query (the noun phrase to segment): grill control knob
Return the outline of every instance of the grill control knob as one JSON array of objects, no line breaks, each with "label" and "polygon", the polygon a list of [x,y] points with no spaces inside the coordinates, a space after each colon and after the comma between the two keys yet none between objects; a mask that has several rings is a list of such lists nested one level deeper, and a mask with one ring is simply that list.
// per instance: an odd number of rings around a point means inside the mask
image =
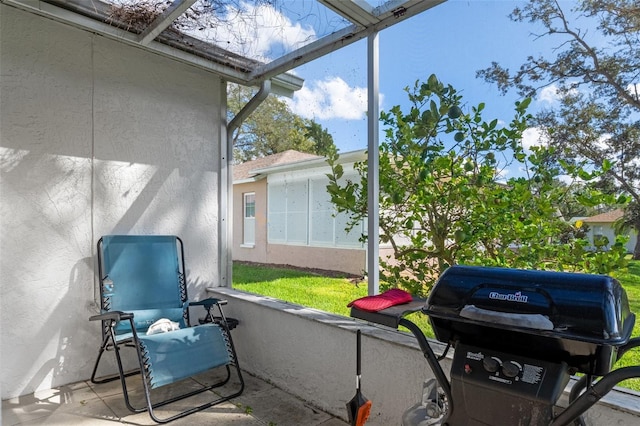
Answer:
[{"label": "grill control knob", "polygon": [[520,367],[514,363],[508,361],[502,364],[502,372],[505,376],[510,378],[514,378],[518,375],[520,371]]},{"label": "grill control knob", "polygon": [[492,373],[496,372],[500,368],[500,364],[498,360],[489,356],[485,356],[482,361],[484,369],[489,372]]}]

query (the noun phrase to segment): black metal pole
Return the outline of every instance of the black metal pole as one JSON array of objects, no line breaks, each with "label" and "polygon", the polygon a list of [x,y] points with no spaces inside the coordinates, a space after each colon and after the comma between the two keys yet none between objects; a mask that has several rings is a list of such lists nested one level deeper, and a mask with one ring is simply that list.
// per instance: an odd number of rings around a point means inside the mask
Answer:
[{"label": "black metal pole", "polygon": [[577,417],[581,415],[600,400],[604,396],[609,392],[621,381],[632,378],[640,377],[640,366],[633,366],[631,367],[624,367],[613,371],[602,377],[599,381],[589,388],[550,423],[550,426],[566,426],[573,422]]},{"label": "black metal pole", "polygon": [[447,401],[447,418],[451,417],[454,407],[450,384],[424,334],[420,328],[410,321],[404,318],[400,318],[399,324],[409,329],[416,338],[421,349],[439,385],[445,394]]}]

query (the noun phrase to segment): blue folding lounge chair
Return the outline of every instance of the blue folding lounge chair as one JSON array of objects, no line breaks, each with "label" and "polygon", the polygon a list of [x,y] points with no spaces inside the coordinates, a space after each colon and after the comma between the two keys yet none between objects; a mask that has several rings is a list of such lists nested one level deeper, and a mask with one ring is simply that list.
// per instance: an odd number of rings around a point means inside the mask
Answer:
[{"label": "blue folding lounge chair", "polygon": [[[94,384],[120,379],[126,404],[129,410],[136,412],[148,411],[152,419],[159,423],[165,423],[223,402],[242,394],[244,384],[226,318],[221,307],[226,301],[212,298],[197,302],[188,302],[184,264],[184,253],[182,241],[177,236],[145,236],[114,235],[102,237],[98,243],[98,263],[101,297],[101,314],[93,316],[89,320],[102,322],[102,341],[91,379]],[[153,390],[213,369],[221,369],[224,378],[217,382],[190,392],[159,401]],[[154,412],[155,408],[210,390],[218,388],[212,401],[186,410],[167,418],[158,418]],[[131,405],[125,377],[141,373],[147,407],[138,408]],[[98,366],[104,352],[113,350],[119,373],[97,377]],[[120,351],[124,347],[133,347],[136,351],[139,368],[125,373]],[[156,334],[147,334],[149,327],[160,319],[166,319],[179,324],[180,329]],[[205,324],[191,327],[188,307],[201,305],[206,309]],[[232,371],[236,372],[238,381],[231,381]],[[232,388],[221,396],[218,392]]]}]

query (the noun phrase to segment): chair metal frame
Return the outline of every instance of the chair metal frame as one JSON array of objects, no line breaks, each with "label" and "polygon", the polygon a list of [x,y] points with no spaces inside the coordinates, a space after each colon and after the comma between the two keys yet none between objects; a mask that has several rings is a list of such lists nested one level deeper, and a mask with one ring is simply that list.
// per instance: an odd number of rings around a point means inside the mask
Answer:
[{"label": "chair metal frame", "polygon": [[[204,325],[194,325],[198,327],[219,327],[227,346],[230,362],[223,366],[226,371],[222,379],[214,383],[195,390],[159,401],[153,402],[148,368],[146,364],[138,335],[141,330],[137,330],[134,321],[134,313],[115,310],[105,293],[105,280],[109,277],[104,269],[103,248],[103,237],[98,241],[97,246],[101,304],[101,314],[89,317],[90,321],[101,321],[102,340],[91,376],[92,383],[99,384],[120,380],[126,405],[129,410],[136,413],[147,411],[152,419],[158,423],[166,423],[224,402],[241,395],[244,389],[244,382],[231,335],[230,328],[222,308],[228,301],[212,298],[194,302],[188,302],[185,274],[184,247],[182,240],[178,236],[174,236],[178,248],[180,298],[183,305],[183,319],[186,327],[192,327],[189,314],[189,306],[202,306],[206,312]],[[206,403],[183,411],[170,417],[162,418],[157,416],[153,409],[221,387],[229,383],[232,376],[234,370],[239,383],[235,391],[218,397]],[[146,407],[134,407],[131,402],[126,377],[141,374],[146,403]],[[99,365],[104,353],[113,350],[119,372],[109,375],[97,376]],[[125,347],[135,348],[139,367],[130,371],[124,372],[121,351]],[[119,323],[127,320],[132,333],[119,338],[116,328]],[[215,307],[217,311],[215,315],[212,311]],[[200,372],[210,371],[205,369]]]}]

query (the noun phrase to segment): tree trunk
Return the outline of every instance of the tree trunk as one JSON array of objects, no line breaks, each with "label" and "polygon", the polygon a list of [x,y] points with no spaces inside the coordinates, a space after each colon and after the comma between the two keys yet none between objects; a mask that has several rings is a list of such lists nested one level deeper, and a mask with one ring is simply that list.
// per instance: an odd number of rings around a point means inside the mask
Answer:
[{"label": "tree trunk", "polygon": [[640,233],[639,231],[636,235],[636,242],[633,253],[633,260],[640,260]]}]

